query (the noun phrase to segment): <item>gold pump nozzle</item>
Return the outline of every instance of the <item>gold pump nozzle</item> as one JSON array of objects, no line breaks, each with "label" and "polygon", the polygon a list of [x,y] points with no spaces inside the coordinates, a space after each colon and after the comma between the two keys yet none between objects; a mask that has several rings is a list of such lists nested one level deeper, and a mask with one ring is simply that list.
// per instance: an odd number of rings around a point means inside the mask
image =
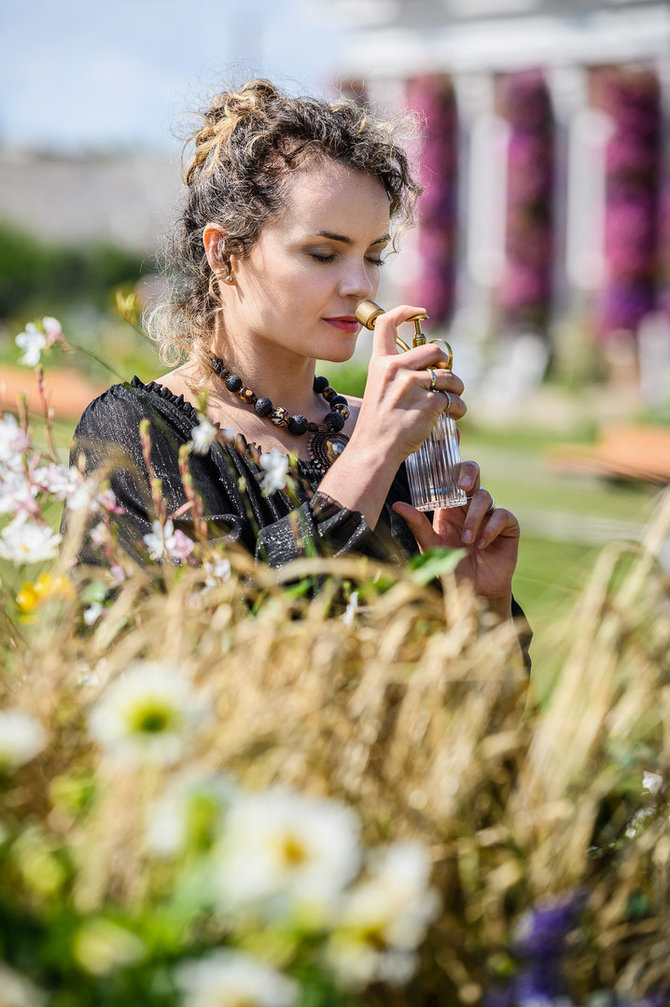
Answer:
[{"label": "gold pump nozzle", "polygon": [[[370,298],[359,303],[355,311],[355,316],[360,323],[370,330],[374,329],[376,320],[385,310]],[[419,313],[410,317],[406,320],[414,323],[414,334],[411,347],[400,337],[396,335],[396,344],[406,352],[412,348],[426,344],[427,339],[421,328],[421,321],[430,318],[426,313]],[[432,343],[442,343],[446,349],[448,360],[446,364],[440,363],[434,366],[450,369],[453,361],[453,355],[450,345],[444,340],[435,338],[428,340]]]}]

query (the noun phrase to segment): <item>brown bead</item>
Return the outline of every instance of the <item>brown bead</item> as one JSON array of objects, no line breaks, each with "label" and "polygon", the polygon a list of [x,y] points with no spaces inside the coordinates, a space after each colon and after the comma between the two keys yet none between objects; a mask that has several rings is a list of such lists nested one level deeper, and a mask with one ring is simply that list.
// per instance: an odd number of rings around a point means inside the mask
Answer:
[{"label": "brown bead", "polygon": [[321,393],[324,398],[328,402],[337,395],[336,390],[330,386],[327,386]]},{"label": "brown bead", "polygon": [[286,409],[280,406],[275,408],[271,414],[270,419],[275,425],[285,427],[288,423],[290,415]]},{"label": "brown bead", "polygon": [[239,396],[245,403],[253,405],[256,400],[256,395],[251,389],[247,388],[242,388],[238,393]]},{"label": "brown bead", "polygon": [[331,406],[332,410],[338,412],[346,421],[350,416],[350,411],[347,405],[339,403]]}]

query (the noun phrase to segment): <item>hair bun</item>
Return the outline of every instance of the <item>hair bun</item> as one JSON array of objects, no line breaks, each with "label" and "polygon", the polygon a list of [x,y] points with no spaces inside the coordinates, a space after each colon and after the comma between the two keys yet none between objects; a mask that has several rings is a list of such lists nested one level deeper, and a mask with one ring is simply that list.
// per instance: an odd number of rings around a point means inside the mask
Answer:
[{"label": "hair bun", "polygon": [[246,83],[240,91],[224,91],[214,95],[209,109],[200,114],[205,123],[193,137],[195,150],[185,173],[185,181],[189,185],[195,176],[209,164],[216,162],[220,157],[224,147],[232,144],[233,135],[238,126],[243,123],[266,121],[269,108],[283,97],[281,92],[267,79],[256,79]]}]

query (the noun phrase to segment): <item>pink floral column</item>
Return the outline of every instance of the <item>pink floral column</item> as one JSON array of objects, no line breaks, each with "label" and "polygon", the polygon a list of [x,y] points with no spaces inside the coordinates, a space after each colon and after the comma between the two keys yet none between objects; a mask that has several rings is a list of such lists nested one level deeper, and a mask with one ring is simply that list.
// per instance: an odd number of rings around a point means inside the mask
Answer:
[{"label": "pink floral column", "polygon": [[510,129],[507,164],[506,265],[498,297],[503,327],[530,327],[541,332],[546,332],[551,310],[553,265],[553,233],[554,123],[549,92],[542,70],[529,70],[500,75],[497,84],[498,113],[508,122]]},{"label": "pink floral column", "polygon": [[607,277],[597,305],[597,330],[605,337],[623,331],[635,332],[645,314],[657,307],[657,290],[659,259],[662,118],[659,80],[653,70],[608,67],[594,70],[592,76],[593,103],[611,118],[612,134],[606,148],[606,198],[604,248]]},{"label": "pink floral column", "polygon": [[420,263],[418,283],[411,292],[412,303],[426,304],[432,323],[447,323],[454,311],[455,291],[457,221],[458,123],[455,94],[451,79],[443,74],[421,76],[409,81],[407,87],[408,106],[426,121],[418,155],[420,170],[420,180],[424,188],[424,193],[419,202],[418,248]]}]

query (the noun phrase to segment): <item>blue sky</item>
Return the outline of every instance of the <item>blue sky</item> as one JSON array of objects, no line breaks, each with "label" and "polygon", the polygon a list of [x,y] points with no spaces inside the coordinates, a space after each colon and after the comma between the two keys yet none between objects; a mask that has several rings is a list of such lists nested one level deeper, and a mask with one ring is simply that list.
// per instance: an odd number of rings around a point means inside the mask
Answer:
[{"label": "blue sky", "polygon": [[175,116],[200,105],[219,83],[259,75],[272,77],[291,92],[323,92],[336,70],[345,34],[325,5],[299,0],[65,0],[0,0],[0,33],[3,55],[0,61],[0,143],[63,150],[136,146],[169,148],[177,145],[172,132]]}]

